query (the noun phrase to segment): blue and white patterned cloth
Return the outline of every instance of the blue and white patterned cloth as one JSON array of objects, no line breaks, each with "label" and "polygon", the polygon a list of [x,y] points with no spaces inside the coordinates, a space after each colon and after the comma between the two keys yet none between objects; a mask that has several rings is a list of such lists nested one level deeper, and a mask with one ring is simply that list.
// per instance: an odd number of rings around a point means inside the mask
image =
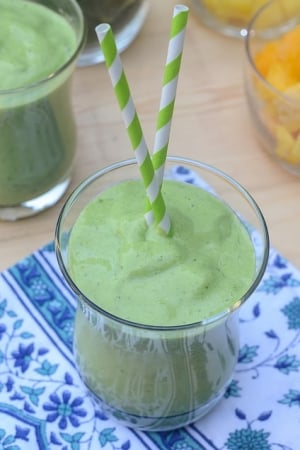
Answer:
[{"label": "blue and white patterned cloth", "polygon": [[[224,397],[214,410],[201,420],[188,427],[169,432],[149,433],[136,431],[121,426],[104,416],[87,393],[75,369],[72,351],[73,321],[76,301],[64,281],[56,262],[54,247],[52,242],[0,274],[0,450],[99,450],[300,450],[300,272],[272,248],[264,278],[257,290],[240,310],[241,343],[238,362],[233,380]],[[189,173],[183,172],[186,181],[194,182]]]}]

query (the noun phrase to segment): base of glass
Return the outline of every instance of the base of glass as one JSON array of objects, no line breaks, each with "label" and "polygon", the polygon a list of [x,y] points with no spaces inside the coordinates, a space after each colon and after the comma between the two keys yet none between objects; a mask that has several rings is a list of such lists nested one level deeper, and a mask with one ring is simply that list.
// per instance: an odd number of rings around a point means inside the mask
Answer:
[{"label": "base of glass", "polygon": [[256,130],[255,135],[255,136],[259,144],[266,153],[270,156],[272,160],[280,166],[280,168],[288,172],[292,175],[299,177],[300,175],[300,166],[299,164],[295,165],[289,164],[291,163],[286,162],[275,154],[275,150],[276,144],[273,138],[271,137],[263,137],[259,135],[257,131]]},{"label": "base of glass", "polygon": [[199,419],[203,417],[211,411],[220,401],[223,397],[229,382],[226,386],[207,402],[202,404],[198,407],[191,411],[189,411],[178,414],[160,417],[154,417],[140,416],[136,414],[132,414],[114,407],[105,403],[87,384],[83,379],[83,381],[89,393],[105,415],[123,426],[143,431],[154,432],[169,431],[186,426],[197,421]]},{"label": "base of glass", "polygon": [[[122,30],[115,34],[116,45],[119,53],[120,53],[127,49],[132,42],[137,36],[141,29],[147,15],[148,9],[147,3],[143,3],[143,4],[137,12],[133,19],[125,26]],[[104,55],[100,49],[95,32],[95,41],[92,43],[87,43],[87,44],[80,55],[77,62],[77,66],[81,67],[93,65],[104,62]]]},{"label": "base of glass", "polygon": [[45,193],[33,199],[24,202],[18,205],[6,206],[0,206],[0,220],[5,221],[14,221],[35,215],[39,213],[44,210],[49,208],[56,204],[63,195],[67,189],[70,183],[70,175],[65,179]]}]

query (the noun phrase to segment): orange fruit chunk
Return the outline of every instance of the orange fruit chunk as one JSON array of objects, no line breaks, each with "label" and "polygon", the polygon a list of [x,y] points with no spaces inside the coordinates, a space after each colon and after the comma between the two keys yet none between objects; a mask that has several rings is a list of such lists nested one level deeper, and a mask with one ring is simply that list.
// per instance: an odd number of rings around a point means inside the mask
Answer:
[{"label": "orange fruit chunk", "polygon": [[274,87],[283,92],[300,81],[300,26],[297,27],[281,36],[279,39],[268,42],[255,54],[254,62],[257,69],[266,80]]}]

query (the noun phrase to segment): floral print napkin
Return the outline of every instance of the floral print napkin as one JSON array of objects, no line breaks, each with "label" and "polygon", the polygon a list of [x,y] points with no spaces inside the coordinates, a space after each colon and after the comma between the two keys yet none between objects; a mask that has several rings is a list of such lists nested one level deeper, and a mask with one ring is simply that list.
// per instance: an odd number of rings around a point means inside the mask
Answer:
[{"label": "floral print napkin", "polygon": [[[173,431],[154,433],[141,432],[120,426],[105,416],[87,393],[76,371],[72,351],[73,318],[76,306],[76,301],[63,279],[56,261],[52,242],[0,274],[0,450],[7,450],[95,450],[99,449],[110,450],[300,450],[300,272],[275,250],[271,249],[268,265],[264,278],[256,291],[240,310],[241,339],[239,357],[233,379],[222,400],[207,416],[190,426]],[[179,166],[174,176],[189,182],[197,182],[192,173]]]}]

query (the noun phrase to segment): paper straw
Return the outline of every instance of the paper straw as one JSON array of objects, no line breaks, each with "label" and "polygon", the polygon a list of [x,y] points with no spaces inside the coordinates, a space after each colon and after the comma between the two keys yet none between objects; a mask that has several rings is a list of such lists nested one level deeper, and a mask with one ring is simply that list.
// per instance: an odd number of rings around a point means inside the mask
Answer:
[{"label": "paper straw", "polygon": [[[147,195],[156,224],[167,234],[170,234],[171,224],[161,192],[160,186],[157,181],[150,155],[146,144],[139,119],[132,98],[127,80],[120,57],[117,50],[115,39],[109,24],[100,24],[95,29],[112,83],[116,97],[120,107],[130,141],[135,154]],[[148,224],[150,224],[152,217],[146,211],[145,218]]]},{"label": "paper straw", "polygon": [[[153,165],[160,190],[163,180],[164,170],[168,147],[177,87],[182,55],[186,27],[189,9],[186,5],[175,5],[173,12],[168,49],[163,78],[161,96],[159,110],[157,117],[157,123],[152,158]],[[146,208],[147,221],[150,223],[154,221],[153,211],[148,201]]]},{"label": "paper straw", "polygon": [[173,16],[171,24],[170,36],[164,73],[163,77],[162,90],[158,115],[152,159],[154,168],[157,174],[158,180],[160,184],[162,183],[164,168],[168,147],[176,93],[179,73],[180,69],[185,33],[189,10],[185,5],[175,5],[173,12]]}]

